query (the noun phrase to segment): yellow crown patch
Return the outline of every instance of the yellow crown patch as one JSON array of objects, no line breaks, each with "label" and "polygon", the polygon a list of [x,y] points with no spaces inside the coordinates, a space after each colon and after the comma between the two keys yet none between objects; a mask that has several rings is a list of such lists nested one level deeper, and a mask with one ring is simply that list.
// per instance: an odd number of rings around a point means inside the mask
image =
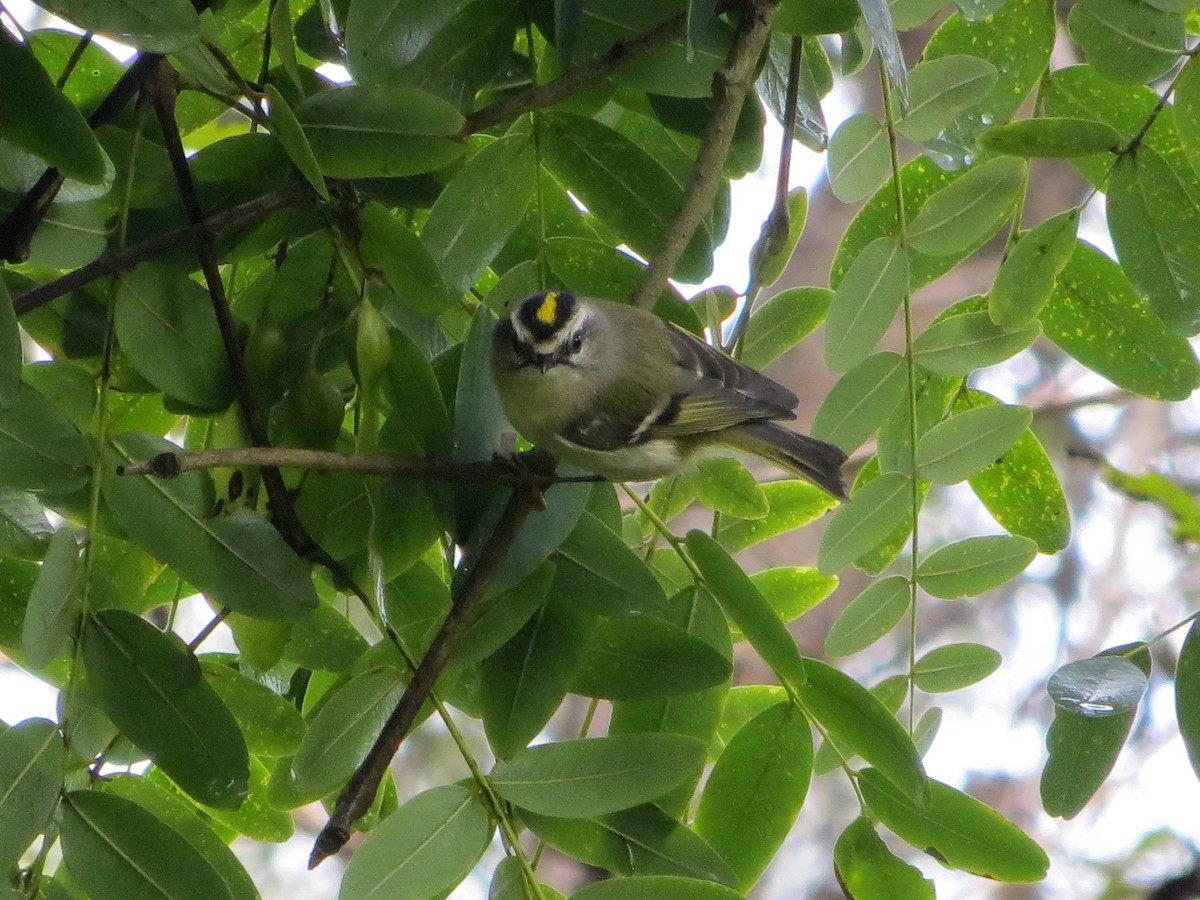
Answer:
[{"label": "yellow crown patch", "polygon": [[535,314],[538,321],[549,326],[555,323],[557,315],[557,294],[551,291],[546,293],[542,302]]}]

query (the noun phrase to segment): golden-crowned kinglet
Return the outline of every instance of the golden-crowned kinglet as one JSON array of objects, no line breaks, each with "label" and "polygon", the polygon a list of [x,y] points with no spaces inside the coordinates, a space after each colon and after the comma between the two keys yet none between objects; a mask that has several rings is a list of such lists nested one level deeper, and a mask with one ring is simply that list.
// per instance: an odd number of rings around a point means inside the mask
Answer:
[{"label": "golden-crowned kinglet", "polygon": [[561,292],[546,292],[532,295],[507,311],[494,330],[492,350],[492,371],[509,421],[525,438],[559,458],[618,482],[648,480],[676,473],[696,453],[720,448],[751,453],[807,480],[842,500],[847,496],[839,470],[847,455],[835,446],[785,429],[771,420],[793,419],[798,398],[788,389],[653,314],[628,305]]}]

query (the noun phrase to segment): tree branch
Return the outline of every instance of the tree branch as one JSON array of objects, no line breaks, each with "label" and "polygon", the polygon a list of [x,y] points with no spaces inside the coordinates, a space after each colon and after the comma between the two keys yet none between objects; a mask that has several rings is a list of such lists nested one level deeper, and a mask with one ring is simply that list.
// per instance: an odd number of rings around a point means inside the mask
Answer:
[{"label": "tree branch", "polygon": [[54,280],[33,288],[14,298],[13,304],[18,316],[29,312],[83,287],[100,278],[133,268],[139,263],[169,249],[195,241],[197,234],[203,230],[215,235],[223,234],[264,218],[284,208],[317,199],[316,195],[307,183],[297,182],[274,192],[205,218],[199,222],[168,232],[97,259]]},{"label": "tree branch", "polygon": [[576,476],[538,475],[534,464],[538,458],[529,453],[518,455],[518,466],[507,466],[501,462],[451,462],[384,455],[363,455],[290,448],[250,447],[190,452],[163,452],[145,461],[119,466],[116,473],[125,476],[152,476],[171,479],[187,471],[224,467],[248,466],[289,468],[464,483],[547,486],[558,483],[595,482],[605,480],[596,475]]},{"label": "tree branch", "polygon": [[778,0],[749,0],[723,67],[714,74],[714,97],[716,105],[708,124],[685,188],[683,205],[650,263],[641,283],[630,299],[631,304],[647,310],[653,307],[702,221],[710,212],[720,184],[723,165],[728,155],[736,125],[745,98],[753,82],[761,54],[769,35],[769,19]]},{"label": "tree branch", "polygon": [[686,14],[682,13],[661,24],[651,31],[630,40],[616,43],[600,57],[567,70],[557,78],[514,97],[499,100],[467,116],[459,136],[462,138],[498,124],[509,122],[530,111],[552,105],[591,83],[607,76],[635,60],[683,35],[686,25]]},{"label": "tree branch", "polygon": [[[466,574],[455,594],[453,605],[378,738],[339,796],[332,815],[315,840],[307,868],[312,869],[347,842],[352,824],[369,809],[391,762],[433,688],[461,634],[471,622],[471,614],[486,590],[496,570],[509,551],[529,513],[542,505],[541,490],[531,484],[515,488],[494,530],[473,561],[465,560]],[[544,476],[552,475],[553,465],[548,463],[537,471]]]}]

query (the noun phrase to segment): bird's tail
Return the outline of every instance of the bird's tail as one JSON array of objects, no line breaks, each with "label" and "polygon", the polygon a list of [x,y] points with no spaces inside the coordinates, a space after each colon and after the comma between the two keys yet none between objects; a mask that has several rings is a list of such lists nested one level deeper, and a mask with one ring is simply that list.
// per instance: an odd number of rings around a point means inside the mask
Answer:
[{"label": "bird's tail", "polygon": [[811,482],[840,500],[847,500],[848,496],[841,472],[841,467],[848,455],[834,445],[789,430],[773,422],[760,422],[740,426],[725,433],[731,446],[763,458],[777,466]]}]

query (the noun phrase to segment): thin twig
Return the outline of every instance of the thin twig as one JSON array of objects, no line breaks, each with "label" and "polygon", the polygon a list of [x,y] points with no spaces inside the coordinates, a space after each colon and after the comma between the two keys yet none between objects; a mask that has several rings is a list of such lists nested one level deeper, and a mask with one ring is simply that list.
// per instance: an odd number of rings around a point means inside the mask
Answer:
[{"label": "thin twig", "polygon": [[22,315],[84,287],[95,280],[131,269],[141,262],[172,248],[194,242],[199,232],[206,231],[214,235],[221,235],[262,219],[279,210],[316,199],[316,195],[307,183],[298,182],[208,217],[201,221],[157,236],[107,255],[51,281],[33,288],[14,298],[13,304],[17,315]]},{"label": "thin twig", "polygon": [[533,469],[520,470],[533,456],[522,454],[516,467],[494,462],[452,462],[385,455],[361,455],[292,448],[264,447],[247,447],[189,452],[163,452],[145,461],[118,466],[117,475],[172,478],[191,470],[244,466],[288,468],[465,483],[548,486],[552,484],[603,481],[600,476],[542,476]]},{"label": "thin twig", "polygon": [[571,68],[555,79],[518,95],[492,103],[467,116],[459,137],[465,137],[493,126],[512,121],[530,111],[547,107],[564,99],[584,87],[596,82],[646,54],[682,36],[686,26],[686,13],[681,13],[644,34],[629,40],[616,43],[605,53],[593,60]]},{"label": "thin twig", "polygon": [[[481,548],[473,564],[463,562],[469,567],[447,616],[376,741],[339,796],[332,815],[315,840],[308,867],[312,869],[330,855],[337,852],[348,841],[351,825],[369,809],[391,761],[410,729],[463,631],[469,624],[476,604],[485,592],[495,571],[505,558],[529,513],[542,504],[541,490],[526,484],[515,488],[491,536]],[[547,467],[539,471],[548,476],[553,470]]]},{"label": "thin twig", "polygon": [[744,100],[753,82],[761,54],[769,35],[769,19],[778,0],[749,0],[723,67],[714,74],[714,98],[716,102],[683,193],[683,205],[650,263],[648,270],[629,301],[642,309],[650,309],[658,299],[705,216],[709,214],[721,182],[722,169],[727,158]]}]

